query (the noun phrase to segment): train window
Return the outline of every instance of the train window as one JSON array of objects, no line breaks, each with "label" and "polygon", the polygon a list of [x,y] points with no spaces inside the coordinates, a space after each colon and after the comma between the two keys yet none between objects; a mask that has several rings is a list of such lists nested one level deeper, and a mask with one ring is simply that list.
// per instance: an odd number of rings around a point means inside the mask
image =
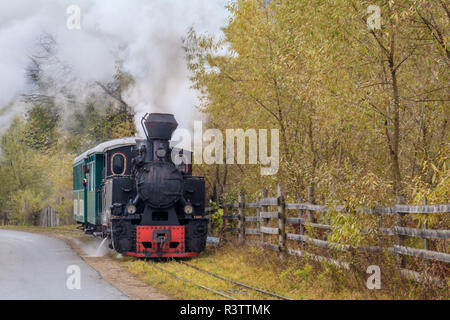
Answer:
[{"label": "train window", "polygon": [[94,169],[94,163],[92,162],[88,164],[88,191],[94,191],[95,189],[95,183],[94,178],[95,180]]},{"label": "train window", "polygon": [[111,163],[112,173],[117,175],[121,175],[124,174],[126,165],[125,159],[124,155],[120,153],[117,153],[113,155],[111,159]]}]

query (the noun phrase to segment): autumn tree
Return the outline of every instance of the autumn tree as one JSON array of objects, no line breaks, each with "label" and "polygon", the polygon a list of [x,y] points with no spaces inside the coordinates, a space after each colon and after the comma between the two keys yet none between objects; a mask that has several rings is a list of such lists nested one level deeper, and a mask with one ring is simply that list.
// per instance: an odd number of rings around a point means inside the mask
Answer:
[{"label": "autumn tree", "polygon": [[[257,168],[250,166],[237,166],[224,169],[201,168],[212,181],[221,181],[220,174],[226,175],[230,188],[244,188],[252,195],[263,187],[280,181],[294,194],[305,195],[305,188],[313,182],[325,200],[337,199],[370,202],[378,200],[390,202],[398,195],[412,196],[412,182],[418,176],[430,185],[434,166],[442,168],[442,157],[448,137],[448,79],[445,35],[448,28],[448,17],[445,4],[441,1],[335,1],[313,2],[297,0],[272,2],[254,1],[232,1],[228,7],[231,17],[224,31],[224,39],[217,39],[191,31],[185,41],[186,53],[194,87],[201,92],[201,109],[207,116],[210,127],[222,129],[231,128],[279,128],[281,135],[281,168],[276,177],[259,177]],[[380,28],[369,28],[367,21],[371,13],[368,8],[375,5],[380,9]]]}]

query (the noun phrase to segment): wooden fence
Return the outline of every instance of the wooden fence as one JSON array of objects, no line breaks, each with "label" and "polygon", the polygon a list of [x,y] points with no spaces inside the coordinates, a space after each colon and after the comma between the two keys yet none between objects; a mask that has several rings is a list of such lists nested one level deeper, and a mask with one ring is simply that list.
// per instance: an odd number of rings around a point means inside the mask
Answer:
[{"label": "wooden fence", "polygon": [[55,208],[49,207],[48,206],[46,207],[40,211],[38,225],[44,227],[51,227],[58,226],[60,222],[59,216],[57,212],[53,209]]},{"label": "wooden fence", "polygon": [[[344,206],[330,208],[327,206],[314,204],[313,189],[309,187],[308,194],[308,200],[304,203],[301,198],[295,203],[286,203],[282,188],[278,186],[277,197],[268,197],[267,191],[262,192],[262,197],[255,202],[250,203],[245,201],[244,195],[240,193],[238,203],[227,203],[220,206],[224,209],[223,220],[223,232],[238,234],[239,243],[265,247],[279,252],[281,259],[287,254],[305,257],[318,261],[324,261],[350,270],[350,264],[337,258],[330,256],[331,251],[348,251],[352,249],[349,245],[342,245],[328,241],[327,235],[332,231],[328,212],[353,212],[360,215],[364,214],[375,215],[378,221],[377,238],[388,237],[390,241],[378,241],[377,246],[360,247],[356,250],[378,253],[387,250],[396,256],[402,273],[416,279],[421,277],[419,273],[405,268],[405,256],[415,257],[423,260],[426,266],[428,260],[450,263],[450,253],[430,250],[430,239],[450,239],[450,230],[429,230],[426,223],[426,217],[430,214],[450,212],[450,204],[432,205],[427,205],[425,198],[421,206],[405,205],[400,197],[394,207],[384,207],[368,208],[362,207],[351,210]],[[424,220],[421,228],[406,227],[405,218],[411,214],[420,214]],[[406,245],[407,237],[418,237],[422,239],[422,248],[414,248]],[[305,232],[306,229],[311,230],[320,230],[323,240],[310,235],[311,232]],[[305,248],[311,246],[329,254],[320,254],[309,252]],[[383,227],[384,220],[395,221],[390,227]],[[300,245],[289,247],[288,242],[298,243]],[[251,216],[248,212],[255,210],[256,214]],[[325,221],[320,223],[318,217]],[[212,212],[213,207],[206,210]],[[254,227],[249,227],[250,223]]]}]

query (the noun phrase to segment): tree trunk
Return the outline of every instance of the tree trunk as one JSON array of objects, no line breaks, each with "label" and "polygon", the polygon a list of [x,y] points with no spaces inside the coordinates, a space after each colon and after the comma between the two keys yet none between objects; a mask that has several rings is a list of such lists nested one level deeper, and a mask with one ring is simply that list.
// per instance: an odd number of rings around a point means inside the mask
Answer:
[{"label": "tree trunk", "polygon": [[393,189],[394,195],[398,196],[402,194],[401,179],[401,174],[399,160],[399,150],[400,128],[400,100],[398,84],[397,75],[394,65],[393,52],[393,47],[391,47],[391,56],[389,60],[389,64],[391,76],[392,84],[393,104],[394,108],[393,113],[393,127],[391,155],[392,168],[393,184]]}]

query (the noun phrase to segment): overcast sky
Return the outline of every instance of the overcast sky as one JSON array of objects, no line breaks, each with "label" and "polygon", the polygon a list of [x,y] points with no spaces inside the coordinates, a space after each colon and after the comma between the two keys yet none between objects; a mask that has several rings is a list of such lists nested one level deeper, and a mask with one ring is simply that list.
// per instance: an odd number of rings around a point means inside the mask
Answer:
[{"label": "overcast sky", "polygon": [[[228,13],[224,6],[228,0],[37,0],[0,0],[0,133],[4,132],[14,115],[24,111],[20,105],[5,109],[8,104],[27,89],[24,71],[35,48],[36,39],[45,32],[54,36],[58,45],[57,50],[58,58],[71,67],[76,77],[84,82],[96,80],[103,81],[110,79],[114,73],[115,61],[119,58],[124,61],[124,69],[133,75],[137,82],[135,86],[125,94],[125,101],[134,107],[140,117],[145,112],[160,111],[173,112],[182,127],[191,127],[191,121],[199,117],[194,108],[197,93],[190,88],[181,40],[192,25],[198,31],[221,35],[220,28],[225,25]],[[70,5],[77,5],[81,10],[81,29],[68,29],[67,20],[72,16],[66,12]]]}]

